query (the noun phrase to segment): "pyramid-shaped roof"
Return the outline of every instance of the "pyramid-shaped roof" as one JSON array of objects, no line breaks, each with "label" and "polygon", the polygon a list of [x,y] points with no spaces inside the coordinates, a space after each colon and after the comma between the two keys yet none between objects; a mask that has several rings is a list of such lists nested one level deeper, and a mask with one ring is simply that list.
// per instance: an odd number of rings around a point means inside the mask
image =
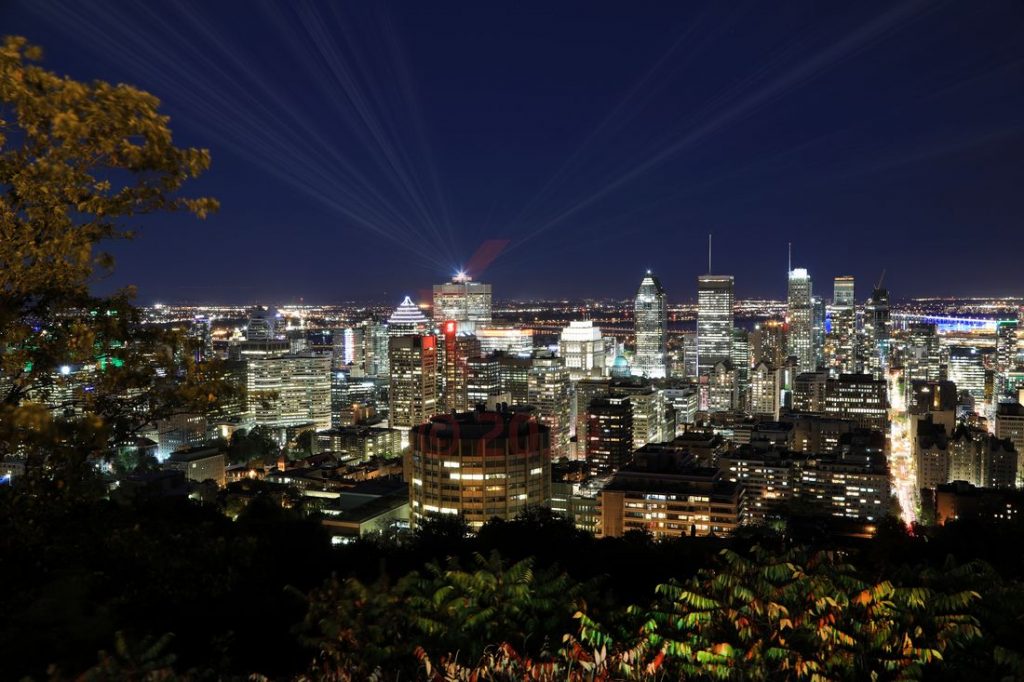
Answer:
[{"label": "pyramid-shaped roof", "polygon": [[391,325],[404,325],[427,324],[428,320],[409,296],[406,296],[387,322]]}]

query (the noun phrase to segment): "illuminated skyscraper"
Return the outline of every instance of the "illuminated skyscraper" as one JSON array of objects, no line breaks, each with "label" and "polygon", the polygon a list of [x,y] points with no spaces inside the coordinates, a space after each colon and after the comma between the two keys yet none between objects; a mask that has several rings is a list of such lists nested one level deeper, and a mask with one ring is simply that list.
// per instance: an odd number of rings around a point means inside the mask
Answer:
[{"label": "illuminated skyscraper", "polygon": [[528,378],[528,403],[536,408],[538,421],[548,426],[551,431],[551,454],[556,458],[568,455],[570,432],[570,380],[569,371],[558,357],[538,357],[533,359]]},{"label": "illuminated skyscraper", "polygon": [[327,356],[306,354],[253,357],[247,360],[247,394],[250,408],[255,416],[255,423],[273,428],[282,428],[314,423],[317,429],[329,429],[331,425],[331,358]]},{"label": "illuminated skyscraper", "polygon": [[467,372],[467,399],[470,407],[474,409],[479,405],[486,405],[489,400],[494,399],[501,395],[501,386],[499,378],[498,361],[494,356],[467,358],[466,368]]},{"label": "illuminated skyscraper", "polygon": [[475,282],[466,273],[460,272],[454,276],[450,283],[433,285],[433,319],[437,325],[450,320],[457,322],[461,331],[472,332],[480,325],[489,325],[492,318],[492,289],[490,284]]},{"label": "illuminated skyscraper", "polygon": [[437,358],[437,338],[432,335],[404,335],[390,338],[389,343],[390,367],[390,399],[389,426],[406,431],[412,427],[425,422],[437,413],[438,403]]},{"label": "illuminated skyscraper", "polygon": [[976,409],[979,415],[982,411],[980,407],[985,399],[985,393],[986,373],[983,353],[976,348],[968,346],[950,346],[949,351],[949,366],[948,371],[949,379],[955,383],[958,390],[969,392],[978,407]]},{"label": "illuminated skyscraper", "polygon": [[592,320],[570,321],[570,325],[562,330],[559,342],[559,354],[572,379],[577,380],[588,377],[601,377],[607,372],[606,350],[607,344],[600,329],[594,326]]},{"label": "illuminated skyscraper", "polygon": [[845,373],[854,373],[858,371],[857,362],[855,281],[852,276],[842,276],[834,278],[834,291],[831,322],[831,346],[833,350],[833,356],[830,368],[834,375]]},{"label": "illuminated skyscraper", "polygon": [[785,324],[778,320],[766,320],[755,325],[749,340],[751,355],[753,363],[764,360],[779,369],[784,363],[786,358],[785,337]]},{"label": "illuminated skyscraper", "polygon": [[751,357],[748,331],[741,329],[734,329],[732,347],[731,351],[732,355],[731,360],[736,372],[737,409],[743,409],[749,404],[750,378],[750,371],[753,364]]},{"label": "illuminated skyscraper", "polygon": [[756,416],[778,418],[781,389],[779,372],[766,360],[760,360],[751,371],[750,412]]},{"label": "illuminated skyscraper", "polygon": [[886,289],[876,288],[865,306],[864,313],[864,337],[865,351],[864,355],[865,371],[872,373],[877,378],[882,378],[889,367],[890,319],[889,293]]},{"label": "illuminated skyscraper", "polygon": [[430,329],[430,322],[410,297],[406,296],[388,320],[388,337],[394,337],[415,334],[424,334]]},{"label": "illuminated skyscraper", "polygon": [[634,373],[651,378],[664,378],[667,374],[666,367],[667,355],[666,351],[667,337],[667,300],[665,292],[659,280],[648,271],[641,283],[635,301],[635,319],[636,353],[633,369]]},{"label": "illuminated skyscraper", "polygon": [[905,377],[908,388],[914,380],[924,381],[937,381],[942,378],[942,372],[940,346],[936,325],[927,323],[916,323],[909,325],[906,336],[906,346],[904,354]]},{"label": "illuminated skyscraper", "polygon": [[815,295],[812,298],[812,340],[815,356],[815,367],[825,367],[825,362],[824,355],[826,328],[826,308],[824,300],[821,296]]},{"label": "illuminated skyscraper", "polygon": [[788,300],[787,313],[788,335],[787,354],[796,357],[798,372],[813,372],[816,368],[815,332],[814,327],[814,308],[812,298],[812,282],[807,270],[803,268],[797,268],[789,271],[788,284]]},{"label": "illuminated skyscraper", "polygon": [[468,398],[468,358],[481,356],[480,344],[476,337],[470,334],[460,333],[457,322],[449,320],[443,323],[442,328],[444,342],[442,367],[443,389],[441,407],[444,412],[465,411],[471,407]]},{"label": "illuminated skyscraper", "polygon": [[732,359],[733,328],[734,279],[731,275],[699,275],[698,280],[697,358],[699,375],[707,377],[718,362]]},{"label": "illuminated skyscraper", "polygon": [[1016,368],[1017,364],[1019,330],[1017,321],[1003,321],[996,325],[996,367],[998,371],[1005,372]]},{"label": "illuminated skyscraper", "polygon": [[594,470],[603,473],[616,470],[628,462],[634,446],[632,409],[630,397],[606,397],[592,399],[587,410],[587,435],[586,458]]},{"label": "illuminated skyscraper", "polygon": [[533,330],[510,326],[481,325],[477,327],[474,333],[481,343],[481,352],[485,354],[500,352],[521,356],[529,356],[533,349]]},{"label": "illuminated skyscraper", "polygon": [[246,330],[245,335],[247,341],[268,341],[276,338],[276,311],[269,309],[265,310],[260,307],[254,310],[249,319]]}]

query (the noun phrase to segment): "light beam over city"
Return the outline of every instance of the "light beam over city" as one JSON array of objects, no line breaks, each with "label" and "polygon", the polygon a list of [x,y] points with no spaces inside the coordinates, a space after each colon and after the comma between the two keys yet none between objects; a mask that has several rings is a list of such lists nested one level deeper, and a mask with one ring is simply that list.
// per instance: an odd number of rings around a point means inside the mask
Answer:
[{"label": "light beam over city", "polygon": [[329,0],[16,0],[0,5],[0,583],[0,655],[5,679],[584,682],[691,680],[1024,680],[1024,563],[1024,288],[1019,259],[1024,243],[1024,6],[1018,2],[714,3],[499,2],[458,4]]}]

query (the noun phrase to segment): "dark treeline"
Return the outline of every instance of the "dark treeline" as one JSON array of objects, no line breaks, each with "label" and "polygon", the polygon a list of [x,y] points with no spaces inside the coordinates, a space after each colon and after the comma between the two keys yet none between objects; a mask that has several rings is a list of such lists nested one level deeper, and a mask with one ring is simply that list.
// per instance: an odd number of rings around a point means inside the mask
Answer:
[{"label": "dark treeline", "polygon": [[[170,668],[198,679],[244,678],[253,673],[289,680],[305,673],[339,635],[319,628],[322,612],[342,608],[330,599],[355,601],[350,592],[332,593],[330,585],[356,584],[379,596],[394,594],[393,617],[408,623],[418,614],[411,600],[439,587],[401,586],[411,573],[424,580],[454,567],[470,573],[482,567],[497,573],[527,558],[535,581],[526,585],[524,599],[541,602],[545,585],[557,584],[563,603],[543,606],[555,615],[531,646],[559,647],[563,636],[578,632],[572,614],[581,608],[595,621],[615,624],[626,637],[635,626],[625,615],[628,605],[650,605],[657,585],[689,579],[702,569],[720,565],[720,552],[728,548],[748,557],[755,544],[778,557],[795,548],[805,557],[826,545],[811,532],[751,529],[729,540],[692,538],[657,543],[640,533],[619,539],[596,539],[542,509],[512,521],[494,521],[472,536],[458,518],[437,519],[401,543],[372,538],[334,549],[318,524],[280,506],[270,494],[257,496],[232,523],[217,506],[184,500],[147,502],[129,506],[98,500],[60,504],[5,488],[0,495],[0,579],[6,588],[0,619],[0,646],[6,677],[46,679],[49,668],[71,678],[97,664],[97,652],[114,650],[119,634],[131,652],[169,633],[174,636],[161,650]],[[882,526],[876,538],[838,548],[866,583],[911,583],[925,571],[956,577],[946,591],[975,591],[979,595],[963,611],[977,621],[981,634],[939,665],[924,666],[926,677],[937,679],[993,679],[1014,674],[1012,652],[1022,650],[1021,615],[1024,611],[1024,554],[1009,549],[1023,545],[1024,526],[959,523],[909,534],[896,521]],[[435,627],[408,631],[386,660],[404,680],[424,672],[413,654],[422,645],[435,659],[448,653],[464,623],[447,634]],[[494,615],[480,647],[515,639]]]}]

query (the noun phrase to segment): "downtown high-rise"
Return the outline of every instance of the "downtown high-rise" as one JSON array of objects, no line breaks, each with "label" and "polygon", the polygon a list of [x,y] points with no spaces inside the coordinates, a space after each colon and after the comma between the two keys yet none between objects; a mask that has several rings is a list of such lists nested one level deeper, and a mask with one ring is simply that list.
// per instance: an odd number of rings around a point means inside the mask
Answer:
[{"label": "downtown high-rise", "polygon": [[707,274],[698,276],[697,362],[699,376],[709,376],[717,363],[726,360],[731,360],[733,341],[734,278],[732,276]]},{"label": "downtown high-rise", "polygon": [[635,302],[635,319],[636,353],[632,373],[650,378],[663,378],[667,376],[667,299],[665,291],[658,279],[648,270],[638,290]]},{"label": "downtown high-rise", "polygon": [[437,326],[449,321],[455,321],[463,332],[472,332],[479,326],[490,325],[492,318],[492,288],[490,284],[475,282],[463,271],[454,276],[451,282],[433,285],[433,294],[432,317]]},{"label": "downtown high-rise", "polygon": [[889,295],[887,290],[882,288],[875,288],[864,309],[864,351],[865,371],[872,373],[877,378],[882,378],[889,367],[890,336],[891,332]]},{"label": "downtown high-rise", "polygon": [[854,373],[858,371],[857,352],[855,281],[853,276],[839,276],[834,279],[834,287],[831,326],[831,335],[832,360],[830,368],[836,375],[844,373]]},{"label": "downtown high-rise", "polygon": [[811,372],[816,369],[817,361],[815,344],[814,313],[811,276],[805,268],[797,268],[790,271],[788,279],[787,318],[788,333],[787,354],[796,358],[798,372]]}]

